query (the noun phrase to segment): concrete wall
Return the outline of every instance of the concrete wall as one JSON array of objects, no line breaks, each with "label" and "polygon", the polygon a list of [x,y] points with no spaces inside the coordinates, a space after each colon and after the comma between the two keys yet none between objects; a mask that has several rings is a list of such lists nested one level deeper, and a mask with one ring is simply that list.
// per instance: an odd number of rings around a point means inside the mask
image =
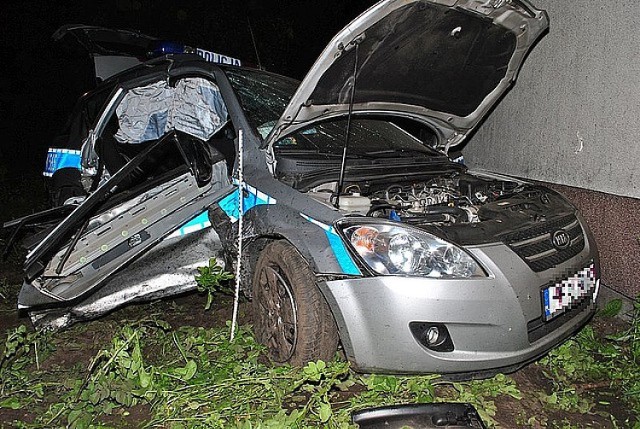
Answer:
[{"label": "concrete wall", "polygon": [[515,87],[504,99],[465,148],[464,153],[469,164],[515,175],[553,183],[558,183],[620,195],[640,198],[640,42],[640,3],[636,0],[597,1],[593,0],[532,0],[536,6],[548,11],[551,23],[550,31],[539,43],[525,62]]},{"label": "concrete wall", "polygon": [[548,11],[551,22],[550,31],[534,49],[524,65],[515,87],[503,100],[463,150],[468,165],[564,186],[555,186],[579,207],[595,234],[600,250],[604,283],[618,291],[633,297],[640,294],[640,137],[640,26],[638,0],[620,0],[605,2],[590,0],[533,0],[535,5]]},{"label": "concrete wall", "polygon": [[580,211],[588,224],[595,237],[599,250],[601,265],[601,277],[604,284],[621,293],[632,298],[640,295],[640,215],[640,200],[560,185],[549,185],[554,189],[566,196]]}]

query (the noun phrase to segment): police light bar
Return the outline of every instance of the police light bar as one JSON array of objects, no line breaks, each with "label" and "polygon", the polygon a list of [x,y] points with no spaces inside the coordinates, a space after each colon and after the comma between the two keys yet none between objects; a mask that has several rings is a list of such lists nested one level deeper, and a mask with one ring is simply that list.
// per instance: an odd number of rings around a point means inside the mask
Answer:
[{"label": "police light bar", "polygon": [[174,54],[187,53],[187,48],[185,45],[174,42],[165,41],[155,44],[148,56],[156,57],[157,56],[162,56],[168,54]]},{"label": "police light bar", "polygon": [[240,60],[235,58],[199,48],[194,48],[175,42],[163,41],[154,45],[149,54],[150,57],[156,57],[170,54],[195,53],[207,61],[214,63],[238,66],[242,65]]}]

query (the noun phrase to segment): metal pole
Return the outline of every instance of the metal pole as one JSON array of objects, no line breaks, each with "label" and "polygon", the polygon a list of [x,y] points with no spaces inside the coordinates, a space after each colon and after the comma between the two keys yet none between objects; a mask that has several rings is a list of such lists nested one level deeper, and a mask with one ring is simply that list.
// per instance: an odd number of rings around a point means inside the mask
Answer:
[{"label": "metal pole", "polygon": [[243,206],[244,188],[243,165],[243,130],[239,130],[238,133],[238,188],[238,205],[239,209],[238,214],[238,236],[237,251],[238,249],[235,280],[235,285],[234,300],[232,320],[230,340],[234,340],[237,327],[238,310],[240,290],[240,279],[242,255],[243,233]]}]

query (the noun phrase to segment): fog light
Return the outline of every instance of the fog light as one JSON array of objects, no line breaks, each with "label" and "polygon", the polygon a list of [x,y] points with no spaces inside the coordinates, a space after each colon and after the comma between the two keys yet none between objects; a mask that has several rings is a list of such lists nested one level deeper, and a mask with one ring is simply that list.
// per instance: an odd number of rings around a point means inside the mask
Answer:
[{"label": "fog light", "polygon": [[424,322],[411,322],[409,325],[411,331],[414,337],[419,343],[431,350],[441,352],[450,352],[454,350],[454,346],[447,327],[443,324]]},{"label": "fog light", "polygon": [[431,326],[426,332],[425,337],[427,344],[432,346],[437,344],[439,342],[440,338],[440,332],[437,326]]}]

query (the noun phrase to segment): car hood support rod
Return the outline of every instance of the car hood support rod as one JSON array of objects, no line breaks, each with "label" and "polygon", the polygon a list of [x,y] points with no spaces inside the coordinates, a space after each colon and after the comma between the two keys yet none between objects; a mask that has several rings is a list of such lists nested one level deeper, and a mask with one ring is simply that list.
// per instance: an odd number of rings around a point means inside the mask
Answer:
[{"label": "car hood support rod", "polygon": [[343,191],[347,156],[349,143],[350,141],[352,116],[354,101],[354,97],[356,89],[358,66],[359,59],[358,58],[360,41],[358,39],[351,43],[355,43],[355,52],[354,67],[351,82],[352,88],[351,86],[349,105],[347,121],[345,141],[343,149],[340,172],[334,204],[337,209],[339,209],[339,200]]}]

